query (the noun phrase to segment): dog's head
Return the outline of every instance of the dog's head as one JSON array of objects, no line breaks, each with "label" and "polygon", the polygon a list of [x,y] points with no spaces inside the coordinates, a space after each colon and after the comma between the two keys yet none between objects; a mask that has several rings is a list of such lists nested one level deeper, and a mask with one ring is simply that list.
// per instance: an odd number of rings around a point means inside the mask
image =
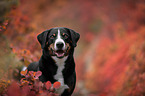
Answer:
[{"label": "dog's head", "polygon": [[58,28],[53,28],[45,31],[38,35],[37,38],[40,44],[41,44],[41,48],[44,50],[47,50],[49,54],[49,55],[54,56],[56,56],[58,58],[63,58],[63,57],[68,55],[70,53],[70,49],[76,47],[77,45],[77,41],[78,41],[80,37],[79,33],[76,32],[71,29],[62,27],[56,27]]}]

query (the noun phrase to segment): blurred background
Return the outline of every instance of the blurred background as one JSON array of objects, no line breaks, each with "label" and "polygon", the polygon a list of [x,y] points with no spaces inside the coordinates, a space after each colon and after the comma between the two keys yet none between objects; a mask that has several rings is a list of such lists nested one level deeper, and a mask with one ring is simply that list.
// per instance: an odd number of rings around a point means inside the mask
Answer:
[{"label": "blurred background", "polygon": [[47,29],[54,27],[66,27],[74,30],[79,33],[80,33],[81,37],[75,50],[75,57],[77,76],[77,84],[73,96],[145,96],[145,0],[0,0],[0,80],[11,80],[13,76],[18,77],[16,73],[12,75],[13,71],[17,67],[25,65],[28,66],[30,62],[38,61],[42,54],[40,45],[36,38],[38,34]]}]

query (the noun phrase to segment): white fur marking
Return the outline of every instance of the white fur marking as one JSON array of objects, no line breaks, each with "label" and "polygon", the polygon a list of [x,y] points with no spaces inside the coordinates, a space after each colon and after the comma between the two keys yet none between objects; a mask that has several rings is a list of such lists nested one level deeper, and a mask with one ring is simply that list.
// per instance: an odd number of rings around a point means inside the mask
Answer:
[{"label": "white fur marking", "polygon": [[25,65],[22,69],[22,71],[25,71],[27,68]]},{"label": "white fur marking", "polygon": [[59,80],[57,81],[61,83],[61,87],[55,91],[57,92],[55,93],[61,94],[65,91],[64,90],[69,88],[65,83],[64,85],[64,80],[62,72],[64,68],[65,62],[68,56],[64,57],[65,58],[60,59],[54,56],[51,57],[55,60],[56,64],[58,67],[56,75],[53,77],[57,80]]},{"label": "white fur marking", "polygon": [[54,45],[55,50],[57,50],[58,49],[56,45],[58,42],[62,42],[64,45],[62,49],[63,51],[65,48],[65,43],[63,39],[62,40],[59,28],[58,31],[57,38]]}]

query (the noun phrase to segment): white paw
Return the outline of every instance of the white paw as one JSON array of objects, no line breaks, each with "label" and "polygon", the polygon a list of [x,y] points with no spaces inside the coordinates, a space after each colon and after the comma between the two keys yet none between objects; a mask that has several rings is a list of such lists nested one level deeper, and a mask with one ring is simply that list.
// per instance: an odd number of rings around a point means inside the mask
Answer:
[{"label": "white paw", "polygon": [[66,85],[62,85],[57,89],[56,89],[55,93],[60,94],[62,94],[63,93],[65,89],[69,89],[70,88]]}]

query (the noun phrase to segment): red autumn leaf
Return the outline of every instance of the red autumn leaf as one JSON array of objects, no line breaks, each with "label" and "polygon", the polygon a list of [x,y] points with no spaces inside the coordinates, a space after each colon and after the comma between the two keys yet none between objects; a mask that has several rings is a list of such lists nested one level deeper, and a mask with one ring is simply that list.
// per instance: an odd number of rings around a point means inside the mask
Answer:
[{"label": "red autumn leaf", "polygon": [[53,88],[58,89],[61,85],[61,83],[60,82],[56,82],[53,84]]},{"label": "red autumn leaf", "polygon": [[31,83],[28,81],[24,79],[26,78],[23,78],[20,80],[21,84],[21,85],[25,85]]},{"label": "red autumn leaf", "polygon": [[32,71],[29,71],[30,76],[35,76],[36,72]]},{"label": "red autumn leaf", "polygon": [[25,78],[21,78],[20,82],[24,82],[22,81],[26,79]]},{"label": "red autumn leaf", "polygon": [[42,75],[42,72],[41,71],[37,71],[35,74],[35,78],[37,78]]},{"label": "red autumn leaf", "polygon": [[47,81],[45,84],[47,90],[50,89],[50,88],[52,85],[50,81]]},{"label": "red autumn leaf", "polygon": [[21,73],[21,75],[25,76],[27,74],[27,70],[19,72]]},{"label": "red autumn leaf", "polygon": [[6,30],[6,26],[2,26],[4,30],[5,28]]}]

